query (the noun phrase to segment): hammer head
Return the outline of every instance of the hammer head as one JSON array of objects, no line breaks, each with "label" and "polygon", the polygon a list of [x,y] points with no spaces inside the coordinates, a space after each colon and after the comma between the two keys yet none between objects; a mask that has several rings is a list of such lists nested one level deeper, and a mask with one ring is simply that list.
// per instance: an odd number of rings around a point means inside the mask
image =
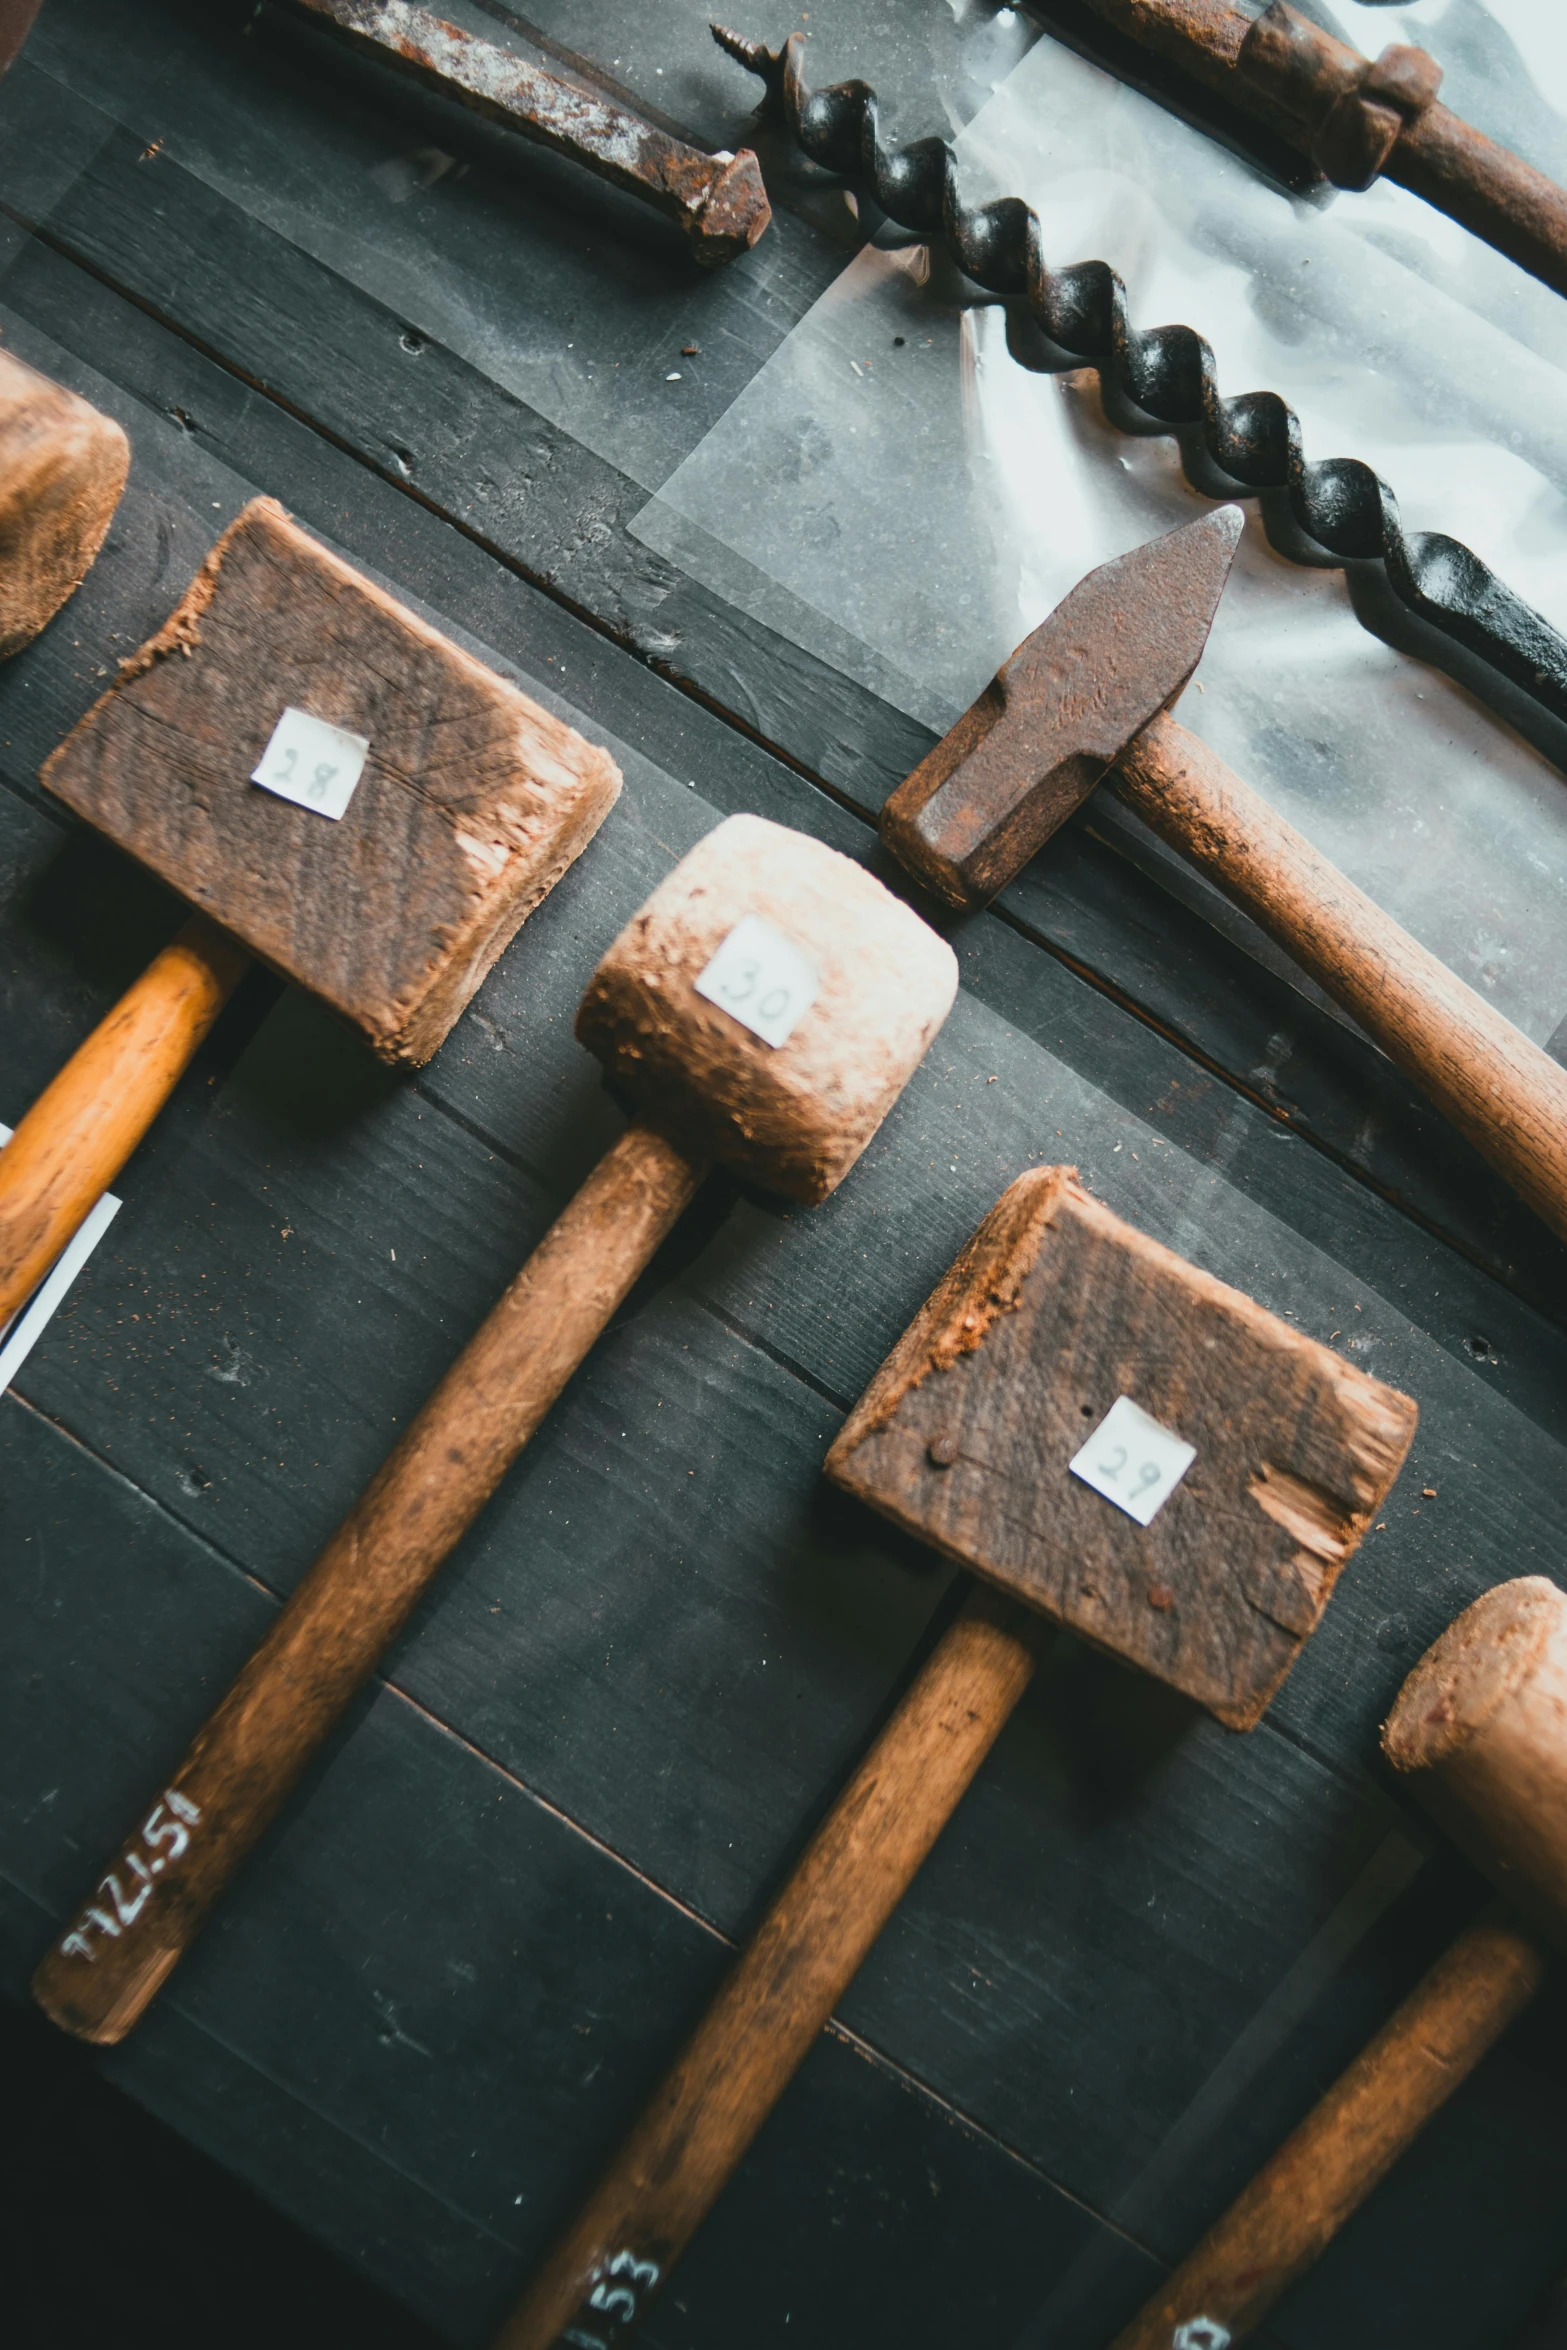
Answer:
[{"label": "hammer head", "polygon": [[806,837],[751,815],[725,820],[680,862],[614,942],[588,985],[575,1030],[645,1115],[696,1157],[719,1159],[772,1191],[813,1204],[832,1191],[860,1155],[941,1027],[957,989],[957,964],[951,948],[861,866]]},{"label": "hammer head", "polygon": [[957,907],[982,905],[1000,890],[1081,803],[1137,734],[1180,695],[1201,656],[1243,526],[1241,509],[1228,505],[1092,571],[1016,650],[981,696],[883,806],[881,833],[894,854],[936,894]]},{"label": "hammer head", "polygon": [[[55,794],[283,974],[358,1026],[382,1060],[417,1065],[430,1057],[522,921],[590,841],[621,789],[615,762],[311,539],[272,500],[255,500],[229,526],[165,627],[140,649],[45,765],[42,779]],[[315,721],[365,745],[363,769],[336,821],[309,794],[341,754]],[[308,780],[305,801],[281,795],[291,777]],[[280,788],[252,780],[259,766]]]},{"label": "hammer head", "polygon": [[1416,1405],[1117,1218],[1086,1193],[1069,1167],[1025,1173],[1006,1191],[853,1410],[828,1455],[827,1475],[903,1527],[1116,1656],[1187,1692],[1232,1728],[1251,1728],[1284,1678],[1404,1460],[1416,1423]]}]

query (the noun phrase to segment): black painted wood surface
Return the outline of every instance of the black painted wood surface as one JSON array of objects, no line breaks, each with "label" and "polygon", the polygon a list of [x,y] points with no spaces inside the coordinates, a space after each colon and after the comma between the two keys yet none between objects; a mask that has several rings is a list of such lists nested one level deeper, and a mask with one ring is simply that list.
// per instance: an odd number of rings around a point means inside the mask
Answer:
[{"label": "black painted wood surface", "polygon": [[[1094,2350],[1215,2212],[1480,1898],[1379,1777],[1375,1727],[1417,1651],[1476,1591],[1510,1573],[1557,1570],[1567,1417],[1565,1254],[1344,1023],[1079,820],[990,912],[955,929],[965,990],[927,1065],[853,1177],[823,1210],[787,1212],[714,1183],[467,1544],[158,2012],[105,2070],[457,2343],[478,2343],[625,2122],[956,1597],[944,1568],[823,1487],[819,1463],[845,1409],[1003,1183],[1031,1161],[1070,1159],[1115,1209],[1420,1399],[1413,1460],[1266,1725],[1247,1740],[1064,1643],[651,2323],[655,2349],[969,2339]],[[1,1410],[0,1944],[10,1991],[426,1389],[619,1122],[569,1024],[585,976],[617,923],[719,814],[752,807],[881,866],[870,818],[930,739],[863,688],[762,630],[629,537],[627,522],[842,266],[852,221],[785,179],[776,228],[743,264],[699,281],[663,231],[545,157],[522,157],[245,12],[55,0],[0,96],[0,325],[6,343],[121,418],[136,452],[131,488],[97,570],[42,640],[0,674],[0,1117],[10,1119],[173,924],[161,893],[44,801],[36,767],[258,489],[614,752],[628,787],[596,846],[531,922],[427,1071],[396,1079],[299,997],[250,981],[124,1181],[126,1208]],[[1564,2009],[1548,1994],[1273,2321],[1291,2350],[1474,2350],[1505,2339],[1567,2251]],[[588,51],[595,74],[708,141],[736,143],[746,103],[691,7],[558,5],[532,15],[538,54]],[[898,121],[916,131],[950,10],[911,4]],[[848,68],[892,39],[882,11],[842,0],[827,29]],[[661,380],[684,341],[704,355],[678,411]]]}]

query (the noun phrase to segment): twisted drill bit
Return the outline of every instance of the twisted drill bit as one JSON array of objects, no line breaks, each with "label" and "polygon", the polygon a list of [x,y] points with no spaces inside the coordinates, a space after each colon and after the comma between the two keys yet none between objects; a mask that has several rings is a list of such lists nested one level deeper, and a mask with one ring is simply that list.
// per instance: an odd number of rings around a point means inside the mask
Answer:
[{"label": "twisted drill bit", "polygon": [[[964,276],[1009,305],[1021,304],[1066,365],[1093,368],[1105,385],[1175,436],[1196,432],[1210,463],[1234,485],[1218,495],[1283,492],[1297,529],[1340,564],[1378,560],[1398,601],[1453,644],[1477,657],[1558,720],[1567,718],[1567,640],[1494,574],[1472,548],[1441,532],[1405,533],[1392,488],[1366,462],[1346,457],[1307,462],[1299,418],[1282,396],[1267,390],[1223,398],[1211,346],[1193,328],[1178,323],[1140,331],[1131,322],[1125,284],[1107,263],[1095,260],[1053,271],[1045,261],[1040,218],[1021,198],[1004,198],[970,210],[959,201],[957,157],[943,140],[931,136],[890,154],[879,144],[877,93],[860,79],[812,92],[803,81],[801,34],[774,51],[713,24],[713,36],[730,57],[764,81],[762,116],[782,123],[807,158],[868,193],[893,222],[945,248]],[[1201,495],[1214,495],[1182,443],[1183,471]],[[1269,540],[1295,561],[1311,560],[1277,539]]]}]

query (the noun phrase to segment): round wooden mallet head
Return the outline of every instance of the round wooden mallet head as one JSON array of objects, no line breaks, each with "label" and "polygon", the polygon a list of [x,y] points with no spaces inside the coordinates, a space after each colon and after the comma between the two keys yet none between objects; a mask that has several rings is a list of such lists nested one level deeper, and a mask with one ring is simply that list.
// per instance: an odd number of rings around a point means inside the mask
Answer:
[{"label": "round wooden mallet head", "polygon": [[1557,1947],[1567,1951],[1567,1596],[1545,1577],[1531,1576],[1500,1584],[1474,1602],[1423,1655],[1401,1690],[1381,1736],[1385,1754],[1465,1852]]}]

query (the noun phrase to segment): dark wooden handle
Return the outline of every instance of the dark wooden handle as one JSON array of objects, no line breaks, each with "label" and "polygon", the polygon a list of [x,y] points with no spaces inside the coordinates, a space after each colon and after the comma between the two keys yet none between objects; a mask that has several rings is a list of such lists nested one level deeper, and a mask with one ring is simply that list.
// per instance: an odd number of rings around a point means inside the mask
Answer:
[{"label": "dark wooden handle", "polygon": [[211,1907],[444,1561],[534,1432],[694,1193],[704,1170],[651,1130],[635,1125],[605,1156],[446,1375],[325,1548],[79,1914],[43,1960],[34,1978],[34,1995],[54,2020],[86,2040],[114,2043],[135,2023],[197,1932]]},{"label": "dark wooden handle", "polygon": [[1146,727],[1110,774],[1116,793],[1168,841],[1192,859],[1341,1004],[1559,1235],[1567,1238],[1567,1072],[1468,987],[1340,873],[1197,738],[1165,716]]},{"label": "dark wooden handle", "polygon": [[804,1855],[748,1948],[581,2211],[497,2336],[494,2350],[611,2350],[640,2319],[813,2043],[964,1792],[1032,1676],[1044,1630],[1041,1618],[998,1593],[976,1590],[928,1661]]},{"label": "dark wooden handle", "polygon": [[16,1312],[146,1135],[249,963],[239,943],[202,916],[195,916],[107,1015],[27,1112],[0,1155],[0,1327]]},{"label": "dark wooden handle", "polygon": [[1234,2341],[1257,2326],[1289,2285],[1313,2261],[1532,1996],[1546,1971],[1545,1951],[1517,1923],[1493,1911],[1456,1941],[1185,2261],[1111,2346],[1111,2350],[1170,2350],[1178,2328],[1206,2317]]}]

